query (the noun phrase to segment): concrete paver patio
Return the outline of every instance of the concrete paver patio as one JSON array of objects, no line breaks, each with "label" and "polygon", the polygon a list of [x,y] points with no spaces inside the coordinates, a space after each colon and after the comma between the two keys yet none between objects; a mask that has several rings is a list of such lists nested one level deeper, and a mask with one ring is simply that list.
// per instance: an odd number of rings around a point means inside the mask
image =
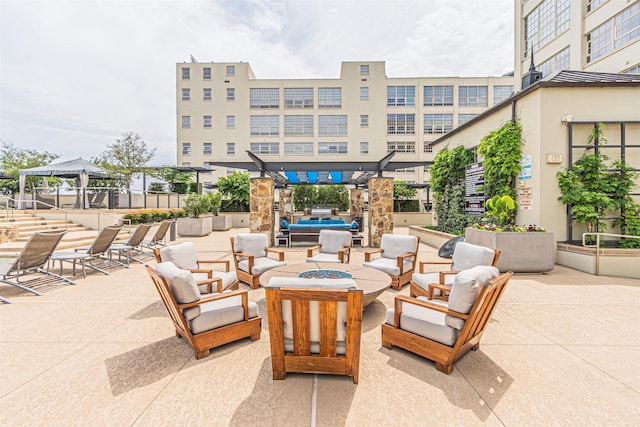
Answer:
[{"label": "concrete paver patio", "polygon": [[[0,294],[14,303],[0,306],[0,390],[1,424],[7,426],[47,425],[138,426],[172,425],[293,426],[333,426],[480,425],[639,425],[640,407],[640,280],[594,276],[559,266],[545,275],[516,275],[508,287],[481,342],[480,349],[463,357],[449,377],[435,370],[434,363],[397,348],[388,350],[380,346],[380,325],[396,294],[408,294],[408,285],[402,291],[386,290],[364,313],[359,385],[354,385],[349,377],[291,374],[283,381],[272,381],[267,320],[263,321],[260,341],[243,340],[212,350],[209,357],[196,361],[192,349],[177,337],[155,290],[142,265],[133,263],[130,269],[114,269],[108,277],[92,271],[75,286],[62,284],[45,290],[42,297],[0,283]],[[248,229],[234,229],[201,238],[177,240],[194,241],[202,258],[230,259],[229,236]],[[287,263],[305,262],[306,246],[285,247]],[[264,315],[264,290],[258,289],[248,293]],[[436,250],[421,243],[419,260],[436,259]],[[351,263],[362,264],[366,248],[354,248]],[[408,233],[406,228],[395,228],[395,234]]]}]

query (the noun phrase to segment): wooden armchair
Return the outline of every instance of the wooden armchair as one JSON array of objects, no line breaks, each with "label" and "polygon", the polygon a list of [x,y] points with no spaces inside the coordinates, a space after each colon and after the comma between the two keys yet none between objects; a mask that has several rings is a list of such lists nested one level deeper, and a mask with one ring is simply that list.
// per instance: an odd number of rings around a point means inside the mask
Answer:
[{"label": "wooden armchair", "polygon": [[456,361],[470,350],[477,350],[483,333],[495,308],[513,273],[500,274],[495,267],[480,266],[459,273],[452,284],[451,293],[448,303],[427,300],[423,297],[415,298],[404,296],[396,296],[394,308],[387,310],[386,320],[382,327],[382,346],[390,350],[394,345],[405,349],[435,362],[437,370],[450,375]]},{"label": "wooden armchair", "polygon": [[[253,289],[258,288],[260,275],[264,272],[270,269],[281,266],[286,265],[284,261],[284,252],[281,250],[269,248],[267,236],[260,233],[240,233],[230,239],[234,262],[237,275],[239,280],[248,284]],[[269,257],[270,253],[278,255],[278,260]]]},{"label": "wooden armchair", "polygon": [[352,244],[352,236],[349,231],[329,230],[321,230],[319,234],[319,245],[314,246],[307,249],[307,262],[320,262],[343,263],[349,263]]},{"label": "wooden armchair", "polygon": [[167,310],[176,331],[176,336],[184,338],[194,349],[196,359],[200,359],[208,356],[210,349],[244,338],[249,337],[252,341],[260,339],[261,329],[261,319],[257,313],[257,304],[248,301],[248,294],[246,290],[217,294],[201,295],[191,273],[185,270],[179,269],[170,261],[157,265],[157,271],[147,265],[146,270],[154,283]]},{"label": "wooden armchair", "polygon": [[[469,269],[478,266],[496,266],[500,256],[500,250],[488,248],[464,242],[458,242],[455,247],[451,260],[444,260],[422,261],[419,264],[419,272],[412,275],[410,286],[410,294],[412,297],[423,296],[429,299],[440,299],[446,301],[448,292],[456,274],[463,270]],[[425,272],[425,265],[440,266],[448,266],[451,270],[439,271]]]},{"label": "wooden armchair", "polygon": [[[417,255],[420,238],[415,236],[402,235],[384,234],[381,240],[380,248],[365,252],[365,259],[364,266],[378,269],[385,272],[391,276],[392,281],[391,286],[395,289],[400,289],[409,282],[414,271],[417,260]],[[379,253],[380,257],[376,259],[372,259],[372,255]]]},{"label": "wooden armchair", "polygon": [[[216,292],[220,293],[226,290],[234,290],[239,288],[239,282],[235,272],[230,271],[230,260],[210,260],[198,259],[195,247],[192,242],[186,242],[176,245],[153,249],[154,254],[158,263],[171,261],[179,268],[191,271],[193,274],[201,292],[206,293]],[[212,278],[220,278],[216,289],[212,289]],[[203,267],[207,264],[216,265],[220,265],[220,267],[213,269]]]},{"label": "wooden armchair", "polygon": [[[355,282],[348,279],[306,279],[273,277],[265,288],[272,360],[273,380],[284,380],[287,372],[332,374],[352,376],[354,384],[358,383],[363,304],[363,291],[355,288]],[[334,286],[326,287],[321,284],[331,282]]]}]

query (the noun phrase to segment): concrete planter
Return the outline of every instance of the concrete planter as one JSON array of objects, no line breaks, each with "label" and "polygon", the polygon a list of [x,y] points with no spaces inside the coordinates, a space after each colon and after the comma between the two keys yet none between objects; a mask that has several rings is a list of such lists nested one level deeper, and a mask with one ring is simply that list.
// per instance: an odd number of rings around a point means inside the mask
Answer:
[{"label": "concrete planter", "polygon": [[232,226],[233,220],[231,216],[225,215],[218,215],[212,217],[212,231],[224,231],[229,230]]},{"label": "concrete planter", "polygon": [[497,267],[502,272],[510,271],[522,273],[540,273],[550,271],[555,267],[556,243],[552,232],[496,232],[476,229],[469,227],[465,231],[465,242],[500,250],[501,254]]},{"label": "concrete planter", "polygon": [[193,218],[178,218],[177,223],[177,231],[178,235],[185,237],[199,237],[209,235],[212,231],[212,221],[210,216],[203,216],[205,217]]}]

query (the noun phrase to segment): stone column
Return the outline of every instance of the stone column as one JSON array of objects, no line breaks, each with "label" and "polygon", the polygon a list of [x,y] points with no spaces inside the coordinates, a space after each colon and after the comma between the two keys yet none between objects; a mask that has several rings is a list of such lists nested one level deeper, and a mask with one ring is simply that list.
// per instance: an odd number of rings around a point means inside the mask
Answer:
[{"label": "stone column", "polygon": [[393,234],[393,178],[370,178],[368,181],[369,205],[369,232],[368,236],[369,240],[369,246],[378,248],[380,245],[382,234]]},{"label": "stone column", "polygon": [[275,217],[274,202],[275,188],[273,178],[250,178],[250,231],[253,233],[262,233],[268,236],[269,247],[274,245],[274,229]]},{"label": "stone column", "polygon": [[[358,216],[360,219],[360,221],[364,221],[364,190],[360,189],[350,189],[350,221],[354,221]],[[360,224],[359,231],[363,230],[362,225],[364,224]]]},{"label": "stone column", "polygon": [[286,219],[288,223],[293,223],[293,211],[292,190],[279,189],[279,219],[281,220]]}]

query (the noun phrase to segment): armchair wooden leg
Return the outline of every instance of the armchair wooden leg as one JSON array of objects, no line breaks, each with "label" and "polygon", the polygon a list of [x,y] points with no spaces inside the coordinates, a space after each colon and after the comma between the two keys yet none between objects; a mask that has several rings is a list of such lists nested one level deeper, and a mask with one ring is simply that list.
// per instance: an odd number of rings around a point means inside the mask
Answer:
[{"label": "armchair wooden leg", "polygon": [[390,342],[386,341],[383,340],[381,345],[386,348],[391,350],[393,346]]},{"label": "armchair wooden leg", "polygon": [[448,375],[453,371],[453,364],[445,364],[437,362],[436,363],[436,369],[439,371],[444,373]]},{"label": "armchair wooden leg", "polygon": [[205,349],[207,350],[196,351],[195,356],[197,360],[208,357],[209,353],[209,349]]}]

